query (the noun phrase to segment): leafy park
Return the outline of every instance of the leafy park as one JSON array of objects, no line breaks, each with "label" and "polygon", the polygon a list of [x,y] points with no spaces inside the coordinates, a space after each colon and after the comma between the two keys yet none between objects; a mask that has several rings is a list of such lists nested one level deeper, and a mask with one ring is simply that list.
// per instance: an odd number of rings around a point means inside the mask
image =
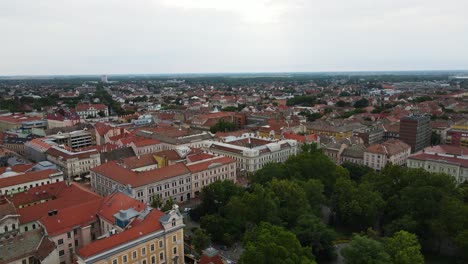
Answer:
[{"label": "leafy park", "polygon": [[218,181],[204,188],[201,194],[201,204],[190,212],[191,218],[199,222],[201,227],[194,239],[203,247],[211,241],[229,246],[238,241],[242,242],[244,251],[238,263],[326,263],[336,258],[335,245],[341,241],[349,242],[341,252],[346,263],[424,263],[426,256],[451,256],[463,264],[468,252],[468,184],[457,185],[450,175],[387,165],[380,173],[356,164],[343,164],[339,167],[313,145],[305,145],[301,153],[291,157],[284,163],[271,163],[249,177],[249,188],[240,187],[229,181]]}]

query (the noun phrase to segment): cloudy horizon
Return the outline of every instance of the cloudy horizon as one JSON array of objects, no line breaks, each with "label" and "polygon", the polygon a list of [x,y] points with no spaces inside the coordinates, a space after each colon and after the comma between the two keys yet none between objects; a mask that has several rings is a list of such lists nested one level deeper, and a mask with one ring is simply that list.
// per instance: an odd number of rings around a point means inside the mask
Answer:
[{"label": "cloudy horizon", "polygon": [[195,0],[85,0],[77,1],[43,0],[8,0],[0,2],[0,75],[40,75],[206,73],[241,72],[319,72],[344,71],[468,70],[468,18],[464,13],[468,8],[468,1],[458,0],[437,1],[433,0],[321,0]]}]

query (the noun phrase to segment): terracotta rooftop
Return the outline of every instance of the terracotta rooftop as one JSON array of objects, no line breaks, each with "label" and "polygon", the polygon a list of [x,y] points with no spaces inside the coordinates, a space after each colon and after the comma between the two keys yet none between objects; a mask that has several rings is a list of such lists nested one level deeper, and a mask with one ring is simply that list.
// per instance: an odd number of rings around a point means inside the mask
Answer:
[{"label": "terracotta rooftop", "polygon": [[395,139],[391,139],[381,144],[374,144],[368,147],[366,151],[371,153],[382,154],[391,156],[402,152],[407,150],[411,148],[409,145],[400,140]]},{"label": "terracotta rooftop", "polygon": [[57,158],[61,156],[64,160],[75,159],[75,158],[82,159],[88,158],[92,155],[95,154],[99,154],[97,150],[95,149],[88,150],[79,152],[73,152],[57,147],[53,146],[55,147],[52,147],[47,150],[47,154]]},{"label": "terracotta rooftop", "polygon": [[112,216],[121,210],[125,210],[131,208],[132,208],[136,211],[140,212],[146,208],[147,206],[143,203],[137,200],[132,198],[125,194],[120,192],[116,192],[104,197],[99,208],[97,212],[99,216],[103,218],[112,223],[114,222],[114,217]]},{"label": "terracotta rooftop", "polygon": [[131,228],[127,229],[122,232],[103,239],[98,240],[83,247],[78,250],[78,255],[83,258],[88,258],[95,255],[130,242],[139,238],[160,230],[163,228],[159,220],[165,214],[158,210],[153,210],[141,221],[134,221]]},{"label": "terracotta rooftop", "polygon": [[102,104],[77,104],[75,109],[76,109],[77,113],[79,111],[86,111],[92,107],[93,108],[97,110],[105,110],[109,108],[106,105]]},{"label": "terracotta rooftop", "polygon": [[212,166],[213,166],[217,165],[215,164],[224,165],[237,162],[235,160],[229,157],[225,157],[224,156],[216,158],[215,158],[205,161],[198,162],[190,164],[187,164],[187,167],[192,173],[197,172],[203,171],[208,169]]},{"label": "terracotta rooftop", "polygon": [[49,236],[54,236],[69,231],[74,227],[78,226],[85,227],[89,225],[97,220],[96,213],[101,203],[102,198],[88,201],[73,206],[69,206],[56,210],[58,211],[56,215],[49,216],[47,213],[42,217],[41,217],[40,221],[46,229]]},{"label": "terracotta rooftop", "polygon": [[[25,172],[32,168],[35,164],[20,164],[18,165],[10,166],[11,171],[21,173]],[[4,173],[8,167],[0,167],[0,174]]]},{"label": "terracotta rooftop", "polygon": [[143,167],[157,164],[153,154],[149,153],[151,154],[145,154],[137,156],[129,157],[125,158],[121,160],[121,163],[125,164],[126,167],[130,169],[134,169]]},{"label": "terracotta rooftop", "polygon": [[41,120],[41,118],[39,117],[32,117],[26,116],[22,114],[13,114],[15,115],[1,116],[0,117],[0,122],[4,122],[14,124],[21,124],[22,122],[37,121]]},{"label": "terracotta rooftop", "polygon": [[115,181],[125,185],[129,184],[133,187],[143,186],[148,184],[175,177],[190,173],[185,165],[181,163],[178,163],[161,168],[140,172],[134,172],[120,164],[116,161],[111,161],[96,167],[92,168],[91,170],[101,175],[109,178]]},{"label": "terracotta rooftop", "polygon": [[0,178],[0,187],[6,187],[11,186],[28,183],[30,182],[42,180],[49,178],[49,175],[60,172],[57,170],[52,169],[48,169],[46,170],[38,171],[26,172],[26,173],[15,176]]},{"label": "terracotta rooftop", "polygon": [[408,159],[418,160],[427,161],[425,160],[433,161],[444,162],[448,164],[452,164],[462,166],[460,167],[468,168],[468,159],[464,159],[456,157],[443,156],[439,155],[423,153],[418,153],[420,154],[415,154],[409,157]]},{"label": "terracotta rooftop", "polygon": [[[73,183],[69,186],[61,182],[51,184],[57,189],[52,190],[56,193],[46,202],[37,204],[17,209],[20,216],[20,223],[27,223],[38,220],[49,213],[47,211],[57,210],[61,210],[65,208],[72,207],[80,204],[102,198],[100,196],[85,189],[77,184]],[[13,196],[12,200],[16,207],[20,205],[19,201],[29,200],[27,197],[24,198],[20,196],[34,196],[36,193],[36,187],[30,189],[25,193],[20,193]]]}]

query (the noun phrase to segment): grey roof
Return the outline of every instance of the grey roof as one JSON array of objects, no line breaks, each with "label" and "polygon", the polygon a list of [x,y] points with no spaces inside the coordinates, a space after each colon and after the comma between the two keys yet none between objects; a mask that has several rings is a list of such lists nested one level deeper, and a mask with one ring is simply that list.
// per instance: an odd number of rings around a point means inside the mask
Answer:
[{"label": "grey roof", "polygon": [[366,150],[367,149],[364,144],[357,144],[347,148],[342,152],[341,156],[351,157],[356,158],[362,158],[364,157],[364,153]]},{"label": "grey roof", "polygon": [[132,148],[130,147],[124,147],[122,148],[116,149],[108,152],[104,152],[100,154],[101,156],[101,161],[104,162],[107,160],[108,161],[131,157],[135,156],[135,154]]},{"label": "grey roof", "polygon": [[[55,247],[50,240],[44,237],[41,230],[35,230],[20,234],[14,237],[0,241],[0,263],[8,263],[18,259],[33,256],[42,260],[41,257],[47,256]],[[41,245],[45,243],[49,245]],[[45,252],[39,252],[41,251],[47,251]]]},{"label": "grey roof", "polygon": [[130,208],[125,210],[121,210],[112,216],[116,217],[115,218],[122,221],[129,220],[139,215],[139,212],[132,208]]},{"label": "grey roof", "polygon": [[164,135],[147,131],[139,131],[138,130],[137,135],[158,140],[162,142],[167,143],[174,145],[184,144],[197,141],[208,140],[213,138],[210,134],[206,133],[198,134],[191,135],[177,138],[174,138]]}]

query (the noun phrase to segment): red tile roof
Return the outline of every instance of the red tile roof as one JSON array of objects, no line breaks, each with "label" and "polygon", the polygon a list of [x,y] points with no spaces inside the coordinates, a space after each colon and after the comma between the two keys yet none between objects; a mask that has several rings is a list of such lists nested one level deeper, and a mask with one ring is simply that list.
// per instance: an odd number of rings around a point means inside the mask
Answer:
[{"label": "red tile roof", "polygon": [[62,149],[56,146],[52,147],[47,150],[47,154],[57,158],[62,156],[64,160],[75,159],[75,158],[82,159],[88,158],[92,155],[95,154],[99,154],[97,150],[95,149],[78,152],[73,152]]},{"label": "red tile roof", "polygon": [[200,259],[198,263],[201,264],[224,264],[224,262],[220,256],[218,255],[212,256],[212,257],[204,255],[200,258]]},{"label": "red tile roof", "polygon": [[52,145],[49,144],[43,141],[46,138],[37,138],[33,139],[26,144],[31,145],[43,151],[45,151],[49,149]]},{"label": "red tile roof", "polygon": [[144,139],[133,141],[133,145],[134,143],[136,147],[142,147],[154,145],[156,145],[162,143],[158,140],[150,138],[144,138]]},{"label": "red tile roof", "polygon": [[99,216],[105,219],[109,222],[113,223],[115,218],[112,216],[121,210],[125,210],[131,208],[132,208],[136,211],[140,212],[146,208],[145,204],[120,192],[116,192],[105,197],[102,202],[97,212]]},{"label": "red tile roof", "polygon": [[117,246],[130,242],[139,238],[160,230],[163,228],[160,222],[160,217],[164,215],[164,213],[158,210],[152,210],[145,218],[143,221],[134,221],[131,228],[112,236],[99,240],[98,240],[79,249],[77,254],[83,258],[87,258],[111,249]]},{"label": "red tile roof", "polygon": [[28,172],[15,176],[0,178],[0,187],[5,187],[17,185],[21,184],[25,184],[30,182],[42,180],[49,178],[50,174],[58,173],[59,171],[52,169],[47,169],[47,170]]},{"label": "red tile roof", "polygon": [[[25,172],[33,167],[36,164],[20,164],[18,165],[10,166],[11,171],[16,172],[22,173]],[[0,174],[4,173],[8,167],[0,167]]]},{"label": "red tile roof", "polygon": [[395,139],[391,139],[381,144],[375,144],[371,145],[367,148],[366,152],[381,154],[388,155],[393,155],[406,151],[411,148],[409,145],[404,142],[400,140]]},{"label": "red tile roof", "polygon": [[148,184],[167,179],[183,175],[189,173],[189,171],[185,165],[186,164],[178,163],[161,168],[156,169],[147,171],[139,172],[134,172],[129,169],[124,167],[117,162],[119,161],[111,161],[91,169],[93,171],[99,174],[109,178],[115,181],[125,185],[129,184],[133,187],[143,186]]},{"label": "red tile roof", "polygon": [[106,105],[102,104],[77,104],[75,109],[76,109],[77,113],[79,111],[86,111],[92,107],[97,110],[105,110],[109,108]]},{"label": "red tile roof", "polygon": [[284,132],[283,135],[285,139],[290,139],[295,140],[302,143],[311,142],[316,142],[317,140],[317,136],[316,134],[306,135],[300,135],[290,132]]},{"label": "red tile roof", "polygon": [[460,165],[461,167],[468,168],[468,160],[455,157],[451,157],[438,155],[423,153],[419,153],[421,154],[416,154],[409,157],[409,159],[421,160],[424,161],[426,160],[444,162],[451,164]]},{"label": "red tile roof", "polygon": [[143,155],[131,157],[126,158],[121,160],[121,161],[126,167],[130,169],[134,169],[143,167],[157,164],[157,163],[153,155],[155,154],[143,154]]},{"label": "red tile roof", "polygon": [[39,117],[32,117],[26,116],[22,114],[13,114],[15,115],[1,116],[0,117],[0,122],[2,122],[14,124],[21,124],[22,122],[37,121],[42,119]]},{"label": "red tile roof", "polygon": [[[46,202],[17,209],[20,216],[20,223],[27,223],[38,220],[49,213],[47,211],[60,210],[64,208],[70,207],[101,198],[100,196],[87,190],[75,183],[72,183],[69,187],[62,182],[51,184],[54,185],[57,189],[51,200]],[[19,205],[17,200],[26,200],[21,198],[16,199],[16,195],[22,196],[23,192],[19,194],[14,195],[12,199],[13,203],[18,207]],[[31,195],[36,193],[36,187],[28,190],[25,195]]]},{"label": "red tile roof", "polygon": [[48,216],[47,214],[40,219],[40,221],[47,231],[49,236],[53,236],[58,235],[73,229],[73,227],[79,226],[84,227],[89,225],[97,220],[96,213],[101,203],[102,198],[94,200],[88,201],[80,204],[59,209],[57,215]]},{"label": "red tile roof", "polygon": [[189,162],[194,162],[209,159],[214,157],[214,155],[207,153],[198,153],[200,154],[196,154],[187,156],[188,163]]},{"label": "red tile roof", "polygon": [[229,157],[225,157],[223,156],[214,159],[206,160],[208,161],[197,162],[193,164],[187,164],[187,168],[193,173],[203,171],[209,169],[211,165],[218,164],[225,165],[230,163],[234,163],[237,162],[233,159]]}]

